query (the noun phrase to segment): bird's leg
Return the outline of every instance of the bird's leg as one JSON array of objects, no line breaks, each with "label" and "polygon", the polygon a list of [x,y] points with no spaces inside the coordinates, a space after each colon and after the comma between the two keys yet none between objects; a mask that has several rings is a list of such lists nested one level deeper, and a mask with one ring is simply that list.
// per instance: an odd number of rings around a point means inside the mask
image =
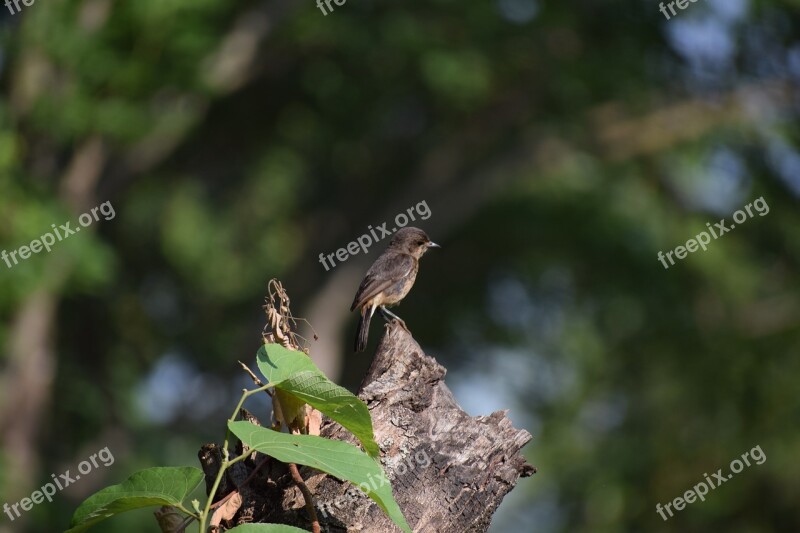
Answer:
[{"label": "bird's leg", "polygon": [[389,321],[393,320],[398,322],[403,328],[410,333],[410,331],[403,320],[401,318],[390,311],[384,306],[381,306],[378,308],[385,320]]}]

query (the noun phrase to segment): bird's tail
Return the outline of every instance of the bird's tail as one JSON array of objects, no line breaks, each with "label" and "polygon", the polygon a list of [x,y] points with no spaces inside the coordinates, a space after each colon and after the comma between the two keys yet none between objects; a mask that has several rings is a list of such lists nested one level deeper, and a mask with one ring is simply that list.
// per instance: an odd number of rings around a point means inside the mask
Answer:
[{"label": "bird's tail", "polygon": [[368,338],[370,321],[372,316],[371,308],[366,305],[361,308],[354,348],[356,352],[363,352],[366,348]]}]

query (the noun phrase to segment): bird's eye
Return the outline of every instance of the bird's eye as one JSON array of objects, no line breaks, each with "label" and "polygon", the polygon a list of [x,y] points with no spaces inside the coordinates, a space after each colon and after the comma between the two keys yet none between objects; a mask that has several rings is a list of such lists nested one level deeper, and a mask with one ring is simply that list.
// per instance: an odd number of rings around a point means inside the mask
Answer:
[{"label": "bird's eye", "polygon": [[425,241],[421,240],[416,243],[420,246],[422,246],[426,244]]}]

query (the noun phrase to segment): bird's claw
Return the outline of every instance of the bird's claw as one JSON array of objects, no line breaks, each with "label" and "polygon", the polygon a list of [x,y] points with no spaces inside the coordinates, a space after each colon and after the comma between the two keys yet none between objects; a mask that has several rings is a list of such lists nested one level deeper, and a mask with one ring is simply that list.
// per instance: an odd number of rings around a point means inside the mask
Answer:
[{"label": "bird's claw", "polygon": [[394,322],[398,323],[401,327],[409,333],[410,333],[410,331],[406,324],[402,319],[398,318],[394,318],[393,321]]}]

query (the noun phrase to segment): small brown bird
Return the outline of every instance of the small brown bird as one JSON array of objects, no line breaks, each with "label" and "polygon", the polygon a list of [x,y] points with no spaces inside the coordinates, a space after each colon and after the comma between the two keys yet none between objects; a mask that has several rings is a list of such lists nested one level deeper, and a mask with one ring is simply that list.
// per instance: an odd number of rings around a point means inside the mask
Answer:
[{"label": "small brown bird", "polygon": [[408,293],[413,286],[419,267],[419,259],[431,247],[439,248],[440,246],[432,242],[423,230],[412,227],[407,227],[397,231],[386,250],[380,255],[368,270],[358,289],[351,307],[351,312],[357,308],[361,311],[354,348],[357,353],[365,350],[368,338],[370,319],[377,308],[388,322],[391,318],[395,319],[406,329],[405,322],[385,307],[398,304]]}]

